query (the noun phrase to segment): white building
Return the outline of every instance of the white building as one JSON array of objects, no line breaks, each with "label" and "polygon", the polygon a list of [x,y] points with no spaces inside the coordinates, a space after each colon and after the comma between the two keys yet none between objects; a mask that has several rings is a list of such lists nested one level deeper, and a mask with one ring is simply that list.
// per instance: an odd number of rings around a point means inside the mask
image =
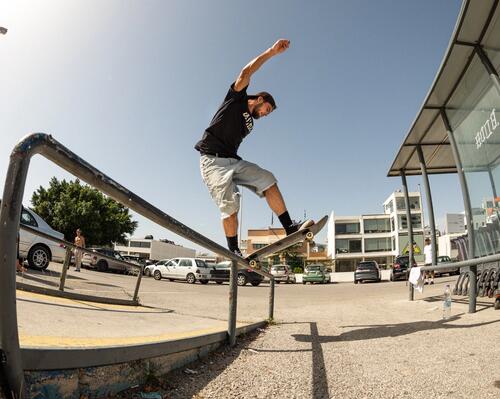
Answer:
[{"label": "white building", "polygon": [[[359,262],[365,260],[374,260],[383,267],[389,266],[393,263],[394,257],[407,251],[409,243],[407,227],[406,209],[403,192],[393,192],[383,204],[384,213],[358,216],[337,216],[332,212],[328,225],[328,256],[335,260],[335,272],[353,271]],[[423,261],[423,256],[419,253],[423,251],[424,238],[423,234],[421,197],[419,192],[413,192],[408,194],[410,199],[410,208],[415,244],[414,248],[416,262]]]},{"label": "white building", "polygon": [[126,245],[115,245],[115,250],[125,255],[136,255],[142,258],[154,260],[168,259],[176,257],[195,257],[196,253],[194,249],[187,248],[166,241],[133,237],[128,240]]}]

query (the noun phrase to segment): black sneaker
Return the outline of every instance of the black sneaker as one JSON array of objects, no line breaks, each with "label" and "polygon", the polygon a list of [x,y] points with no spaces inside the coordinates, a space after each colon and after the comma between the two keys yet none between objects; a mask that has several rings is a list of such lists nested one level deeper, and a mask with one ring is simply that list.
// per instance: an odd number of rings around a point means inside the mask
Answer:
[{"label": "black sneaker", "polygon": [[308,219],[303,222],[301,221],[292,221],[292,224],[287,228],[285,228],[286,232],[286,235],[289,235],[293,233],[308,227],[314,224],[314,222],[312,219]]},{"label": "black sneaker", "polygon": [[232,252],[241,257],[243,257],[243,256],[239,248],[235,248],[237,249],[233,249]]}]

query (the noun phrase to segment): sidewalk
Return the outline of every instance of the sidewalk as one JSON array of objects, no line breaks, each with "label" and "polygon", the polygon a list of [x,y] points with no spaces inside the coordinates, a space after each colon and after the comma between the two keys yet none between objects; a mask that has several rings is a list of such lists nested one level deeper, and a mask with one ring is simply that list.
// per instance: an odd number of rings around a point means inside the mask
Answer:
[{"label": "sidewalk", "polygon": [[[452,319],[442,320],[442,291],[449,278],[442,278],[433,286],[426,286],[423,294],[416,295],[416,302],[406,300],[404,283],[352,284],[317,286],[323,291],[331,294],[329,302],[319,298],[314,308],[308,302],[300,306],[283,306],[283,302],[277,307],[278,323],[269,327],[253,339],[241,342],[234,350],[220,351],[214,355],[186,366],[195,375],[186,375],[183,368],[158,379],[158,385],[149,387],[169,399],[202,398],[310,398],[314,399],[333,398],[375,398],[379,399],[406,398],[424,399],[433,398],[498,398],[500,393],[500,358],[497,353],[500,340],[500,313],[492,308],[492,299],[478,297],[478,313],[467,314],[467,301],[460,297],[455,297],[452,306]],[[133,390],[115,396],[119,398],[133,398]],[[344,289],[352,295],[341,295]]]}]

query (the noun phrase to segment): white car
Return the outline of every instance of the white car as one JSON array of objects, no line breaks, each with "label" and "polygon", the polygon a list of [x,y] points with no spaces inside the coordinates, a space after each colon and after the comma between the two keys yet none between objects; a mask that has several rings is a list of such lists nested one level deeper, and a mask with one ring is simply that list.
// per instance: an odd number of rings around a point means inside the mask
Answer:
[{"label": "white car", "polygon": [[163,278],[169,279],[170,281],[179,280],[184,280],[191,284],[195,283],[197,280],[203,284],[207,284],[210,278],[210,267],[206,264],[204,260],[195,258],[174,258],[164,263],[158,262],[153,269],[153,276],[156,280],[160,280]]},{"label": "white car", "polygon": [[143,274],[148,277],[152,277],[153,275],[154,268],[158,265],[159,266],[163,265],[169,261],[169,259],[164,259],[154,263],[150,264],[145,266],[143,270]]},{"label": "white car", "polygon": [[274,277],[276,283],[284,282],[288,284],[289,283],[296,283],[296,278],[290,266],[285,264],[281,264],[277,265],[273,265],[270,272]]},{"label": "white car", "polygon": [[[42,270],[46,269],[51,261],[64,262],[65,254],[65,249],[64,245],[39,236],[21,228],[20,231],[19,252],[21,257],[27,259],[29,266],[35,269]],[[64,234],[53,229],[38,215],[33,211],[23,207],[21,213],[20,224],[28,226],[59,239],[64,240]]]}]

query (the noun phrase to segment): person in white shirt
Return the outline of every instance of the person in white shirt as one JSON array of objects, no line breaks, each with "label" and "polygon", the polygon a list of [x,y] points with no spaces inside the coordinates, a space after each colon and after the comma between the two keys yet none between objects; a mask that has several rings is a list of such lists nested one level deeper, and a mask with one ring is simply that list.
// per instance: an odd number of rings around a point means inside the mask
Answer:
[{"label": "person in white shirt", "polygon": [[[425,266],[431,266],[433,262],[432,249],[431,241],[428,237],[426,240],[425,238],[424,254],[424,258]],[[425,284],[434,284],[434,272],[433,270],[431,271],[426,271],[425,276]]]}]

